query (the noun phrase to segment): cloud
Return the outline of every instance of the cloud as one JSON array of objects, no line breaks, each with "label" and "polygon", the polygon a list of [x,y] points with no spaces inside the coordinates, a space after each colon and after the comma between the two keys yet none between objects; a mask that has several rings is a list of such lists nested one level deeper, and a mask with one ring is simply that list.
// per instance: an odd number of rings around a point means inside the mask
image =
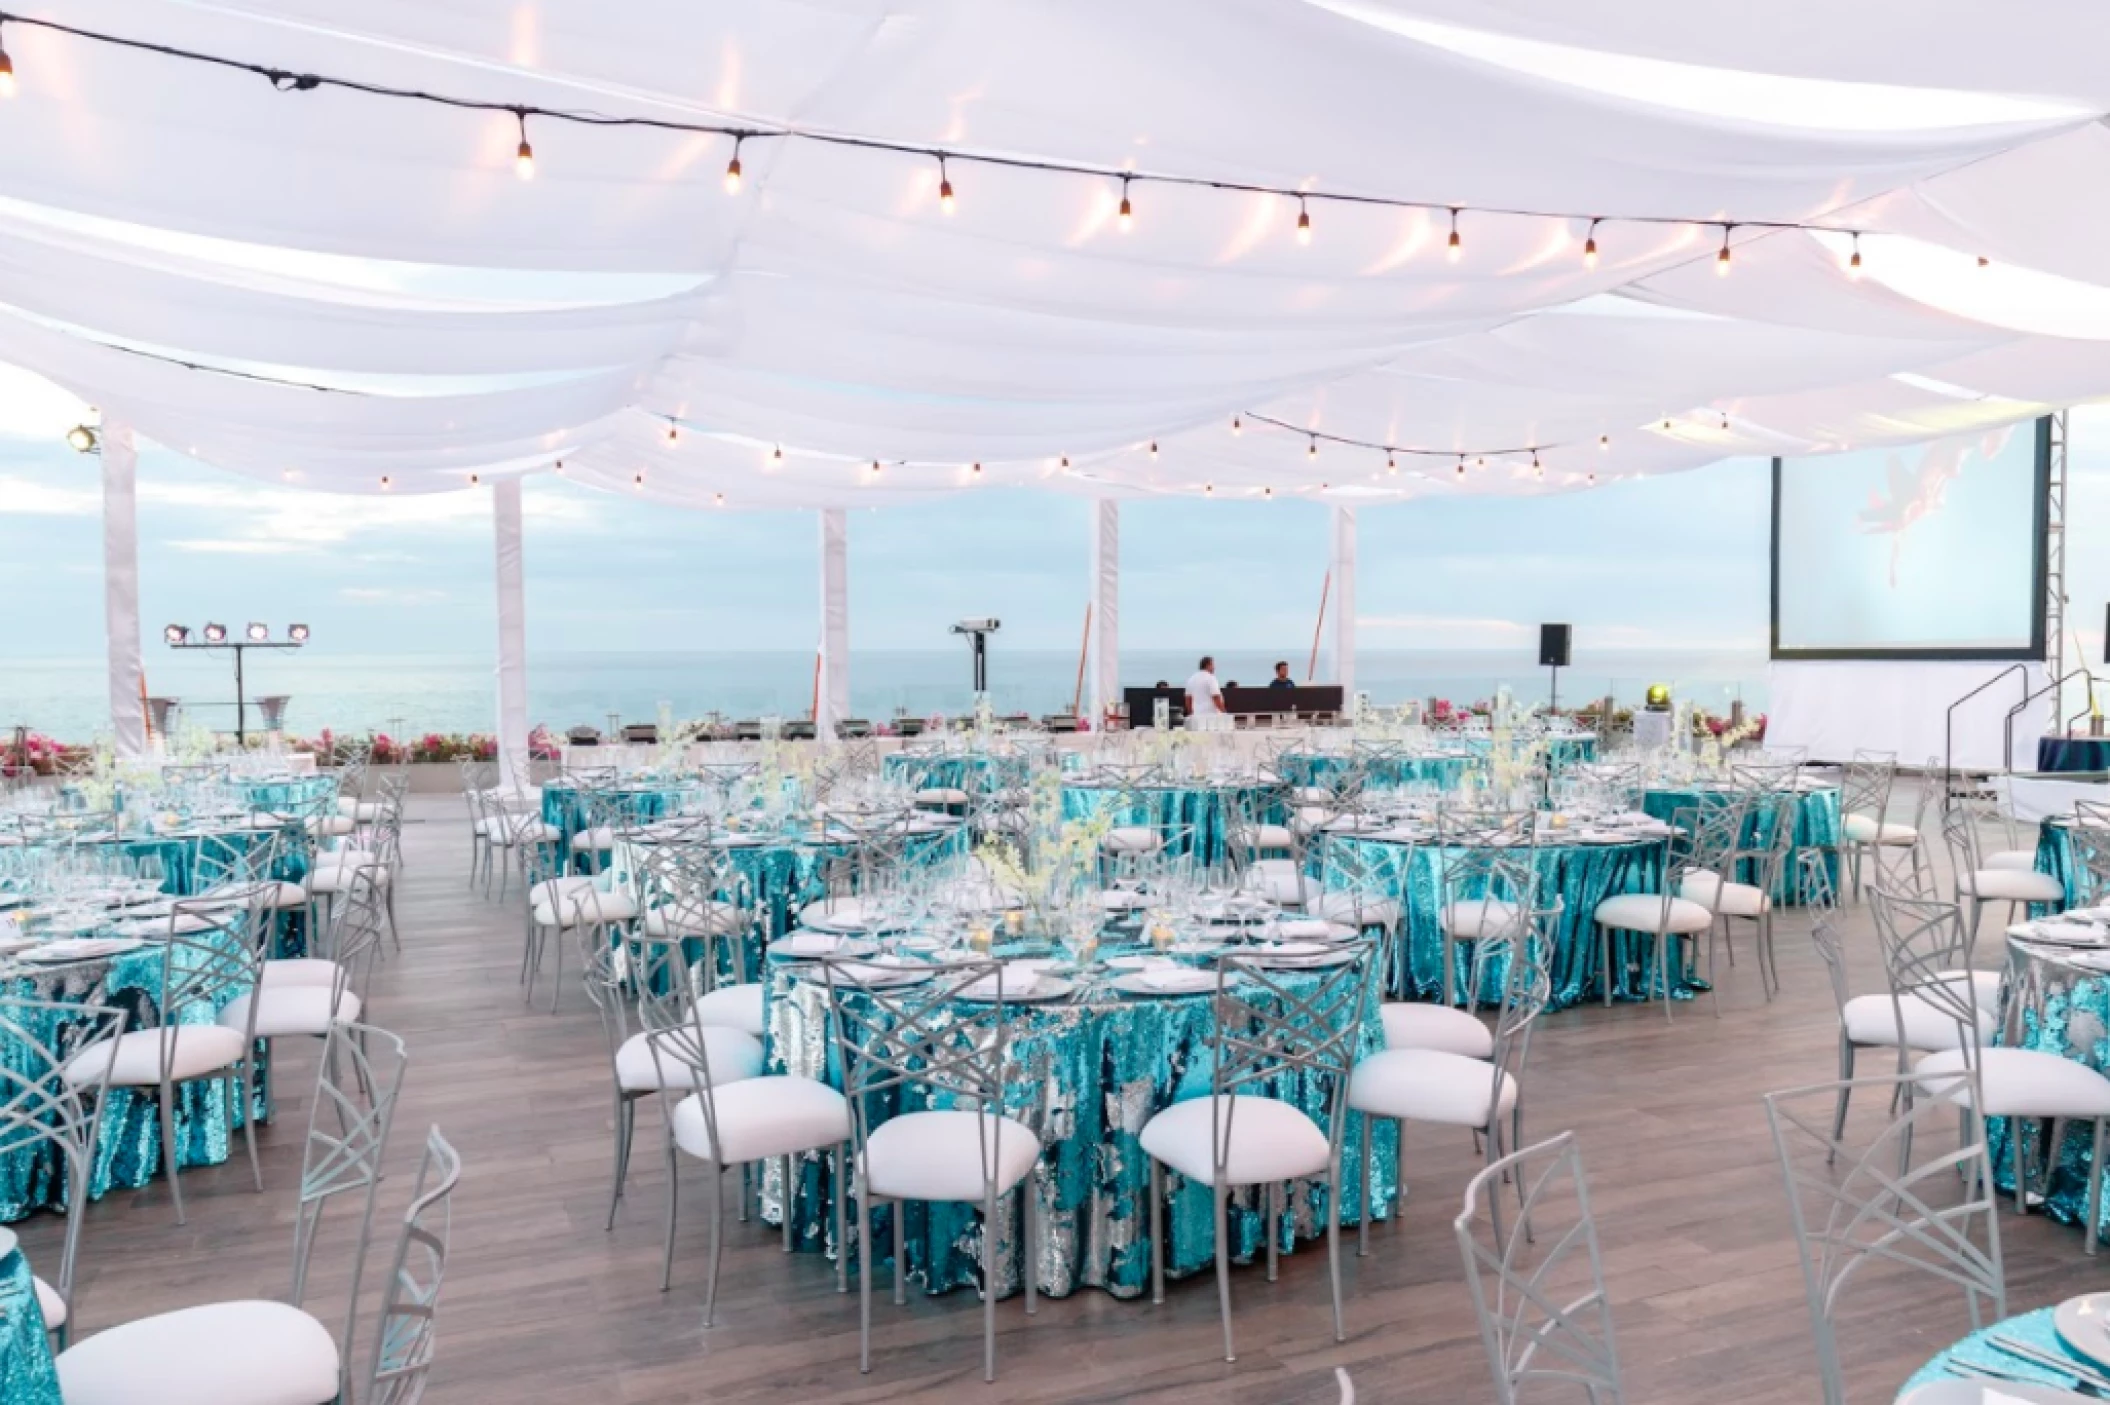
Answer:
[{"label": "cloud", "polygon": [[364,603],[415,604],[428,604],[453,600],[452,592],[434,588],[395,588],[345,587],[338,591],[339,598]]},{"label": "cloud", "polygon": [[297,554],[304,549],[302,544],[290,541],[241,538],[227,539],[175,539],[165,543],[169,548],[180,551],[203,554],[263,555]]},{"label": "cloud", "polygon": [[0,476],[0,515],[71,516],[90,516],[100,514],[101,495],[98,487],[55,485],[17,476]]}]

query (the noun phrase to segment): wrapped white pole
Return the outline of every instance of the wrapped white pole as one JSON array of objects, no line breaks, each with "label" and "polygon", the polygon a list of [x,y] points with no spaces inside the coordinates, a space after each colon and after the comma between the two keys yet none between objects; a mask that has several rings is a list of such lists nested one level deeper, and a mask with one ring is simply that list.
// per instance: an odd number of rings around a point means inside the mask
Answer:
[{"label": "wrapped white pole", "polygon": [[521,481],[517,478],[505,478],[493,483],[496,597],[498,626],[497,676],[498,688],[498,751],[502,781],[527,785],[531,778],[525,773],[516,774],[516,762],[525,765],[529,743],[525,657],[524,579]]},{"label": "wrapped white pole", "polygon": [[1089,693],[1093,728],[1103,727],[1110,712],[1118,706],[1121,697],[1119,675],[1119,579],[1120,573],[1119,506],[1116,500],[1104,499],[1095,502],[1092,523],[1093,576],[1092,581],[1093,635]]},{"label": "wrapped white pole", "polygon": [[121,759],[139,759],[145,752],[145,714],[142,677],[136,502],[136,447],[130,427],[107,420],[100,433],[108,688],[114,752]]},{"label": "wrapped white pole", "polygon": [[1334,596],[1334,654],[1335,680],[1343,689],[1344,710],[1353,710],[1355,693],[1356,617],[1356,520],[1354,507],[1335,505],[1330,508],[1331,544],[1330,559]]},{"label": "wrapped white pole", "polygon": [[847,545],[847,512],[835,507],[820,512],[822,630],[820,649],[820,677],[815,718],[817,736],[824,741],[833,738],[836,725],[849,717],[849,623]]}]

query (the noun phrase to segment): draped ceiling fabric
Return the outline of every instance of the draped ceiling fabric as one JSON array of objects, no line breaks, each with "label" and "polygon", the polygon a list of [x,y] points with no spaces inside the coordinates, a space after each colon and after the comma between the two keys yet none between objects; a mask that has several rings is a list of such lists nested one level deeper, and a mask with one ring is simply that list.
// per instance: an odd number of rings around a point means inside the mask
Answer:
[{"label": "draped ceiling fabric", "polygon": [[[1782,0],[1759,9],[1640,0],[1605,8],[1531,0],[770,0],[701,9],[668,1],[29,0],[26,15],[291,69],[501,103],[815,132],[1265,186],[1438,202],[1434,212],[1313,200],[1310,244],[1294,239],[1295,199],[1140,182],[1125,234],[1112,179],[952,162],[957,212],[942,213],[928,156],[751,139],[739,194],[723,189],[728,138],[533,119],[534,179],[516,178],[514,117],[332,91],[277,93],[262,79],[10,23],[4,35],[20,86],[0,120],[0,358],[40,371],[157,442],[239,472],[333,492],[446,491],[534,471],[696,508],[841,507],[1017,483],[1105,498],[1155,494],[1308,496],[1340,507],[1444,493],[1550,493],[1747,454],[1798,454],[1912,441],[2110,394],[2110,71],[2097,60],[2095,0],[2035,0],[1986,20],[1982,5]],[[1867,276],[1847,278],[1845,234],[1738,228],[1730,277],[1715,276],[1721,222],[1783,221],[1862,231]],[[1712,107],[1656,92],[1673,79],[1710,88]],[[1716,225],[1631,223],[1618,216],[1680,216]],[[1455,203],[1462,257],[1444,257]],[[1579,256],[1597,214],[1598,262]],[[1435,451],[1393,455],[1336,439]]]}]

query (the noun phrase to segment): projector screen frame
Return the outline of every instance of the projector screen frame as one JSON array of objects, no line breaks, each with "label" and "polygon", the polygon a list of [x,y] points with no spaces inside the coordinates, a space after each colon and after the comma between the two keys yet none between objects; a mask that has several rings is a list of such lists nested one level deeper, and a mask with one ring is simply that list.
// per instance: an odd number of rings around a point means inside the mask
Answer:
[{"label": "projector screen frame", "polygon": [[1777,661],[1895,660],[2042,661],[2046,656],[2049,513],[2053,416],[2045,415],[2034,420],[2034,464],[2031,639],[2029,645],[2004,647],[1820,648],[1783,648],[1780,642],[1780,548],[1784,458],[1772,458],[1769,602],[1770,658]]}]

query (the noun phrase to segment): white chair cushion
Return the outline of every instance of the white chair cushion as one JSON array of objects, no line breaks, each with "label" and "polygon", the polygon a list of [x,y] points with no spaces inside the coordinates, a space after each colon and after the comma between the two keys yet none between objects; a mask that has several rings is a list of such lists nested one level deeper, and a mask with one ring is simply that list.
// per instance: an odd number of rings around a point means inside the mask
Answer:
[{"label": "white chair cushion", "polygon": [[[1288,1103],[1256,1094],[1216,1099],[1207,1096],[1177,1103],[1147,1120],[1138,1138],[1145,1152],[1190,1179],[1209,1185],[1215,1176],[1213,1150],[1223,1150],[1225,1185],[1250,1185],[1317,1175],[1328,1170],[1332,1152],[1326,1134],[1308,1114]],[[1220,1147],[1211,1149],[1213,1103],[1224,1105],[1215,1130]]]},{"label": "white chair cushion", "polygon": [[1269,859],[1254,862],[1248,866],[1242,884],[1246,891],[1257,894],[1280,906],[1294,907],[1302,904],[1307,890],[1306,881],[1315,889],[1316,881],[1301,878],[1294,861],[1285,859]]},{"label": "white chair cushion", "polygon": [[195,1307],[132,1321],[97,1333],[57,1356],[61,1393],[66,1405],[310,1405],[325,1405],[338,1397],[339,1353],[328,1329],[303,1311],[274,1301],[239,1301]]},{"label": "white chair cushion", "polygon": [[1671,898],[1667,922],[1661,895],[1643,893],[1617,896],[1600,903],[1594,913],[1595,923],[1612,929],[1653,933],[1703,933],[1712,925],[1713,915],[1704,905],[1680,898]]},{"label": "white chair cushion", "polygon": [[1700,872],[1687,876],[1680,885],[1680,897],[1733,917],[1756,918],[1770,909],[1770,897],[1754,885],[1733,881],[1723,883],[1719,875],[1709,872]]},{"label": "white chair cushion", "polygon": [[1317,807],[1330,806],[1334,800],[1334,793],[1326,788],[1315,786],[1295,787],[1292,793],[1292,800],[1300,806]]},{"label": "white chair cushion", "polygon": [[[1902,1015],[1904,1029],[1903,1044],[1907,1049],[1931,1052],[1960,1048],[1959,1027],[1949,1013],[1914,994],[1903,998],[1894,1008],[1891,996],[1870,994],[1849,999],[1841,1015],[1848,1039],[1854,1044],[1894,1047],[1899,1043],[1898,1017]],[[1997,1021],[1994,1010],[1981,1002],[1977,1010],[1981,1044],[1991,1041]]]},{"label": "white chair cushion", "polygon": [[862,921],[865,914],[865,906],[861,898],[847,894],[807,904],[798,911],[796,925],[823,924],[854,924]]},{"label": "white chair cushion", "polygon": [[2036,856],[2031,850],[2000,850],[1983,855],[1986,868],[1990,870],[2011,870],[2034,871]]},{"label": "white chair cushion", "polygon": [[1386,1049],[1435,1049],[1475,1059],[1492,1058],[1494,1037],[1487,1023],[1461,1009],[1420,1002],[1395,1002],[1382,1005],[1380,1011]]},{"label": "white chair cushion", "polygon": [[718,1026],[742,1031],[758,1039],[764,1035],[764,987],[759,982],[716,987],[696,1001],[697,1019],[706,1026]]},{"label": "white chair cushion", "polygon": [[945,807],[967,805],[970,798],[966,791],[957,788],[943,787],[932,787],[919,790],[915,793],[915,800],[918,805]]},{"label": "white chair cushion", "polygon": [[66,1323],[68,1316],[67,1305],[56,1289],[40,1277],[33,1276],[33,1285],[39,1308],[46,1330],[54,1330]]},{"label": "white chair cushion", "polygon": [[[350,889],[355,876],[364,863],[334,863],[326,856],[308,876],[305,884],[308,894],[327,895],[345,892]],[[384,866],[368,866],[369,879],[378,887],[388,887],[392,873]]]},{"label": "white chair cushion", "polygon": [[814,1080],[782,1074],[753,1078],[715,1088],[712,1095],[718,1131],[725,1141],[723,1160],[716,1155],[702,1105],[702,1093],[691,1094],[675,1107],[670,1129],[678,1147],[691,1155],[715,1164],[733,1165],[792,1153],[833,1147],[850,1140],[850,1119],[846,1101],[840,1093]]},{"label": "white chair cushion", "polygon": [[1107,851],[1119,853],[1136,853],[1155,852],[1163,847],[1164,839],[1155,829],[1145,826],[1117,826],[1110,829],[1102,838],[1101,845]]},{"label": "white chair cushion", "polygon": [[1342,890],[1325,890],[1311,896],[1306,905],[1306,912],[1333,922],[1366,927],[1397,927],[1401,914],[1400,904],[1394,899]]},{"label": "white chair cushion", "polygon": [[319,958],[290,958],[279,960],[267,960],[263,967],[261,984],[267,991],[275,987],[318,986],[326,988],[331,987],[337,979],[338,968],[335,962]]},{"label": "white chair cushion", "polygon": [[962,1110],[935,1110],[900,1114],[872,1131],[867,1142],[862,1163],[871,1193],[882,1197],[941,1202],[979,1202],[983,1199],[985,1173],[992,1173],[1000,1195],[1028,1176],[1040,1154],[1040,1142],[1030,1129],[1014,1119]]},{"label": "white chair cushion", "polygon": [[643,927],[647,935],[659,939],[724,935],[736,932],[744,926],[745,914],[735,906],[717,901],[703,903],[665,904],[645,911]]},{"label": "white chair cushion", "polygon": [[531,904],[531,916],[536,925],[547,927],[566,927],[630,921],[638,915],[636,900],[628,893],[619,891],[602,891],[595,888],[585,888],[564,896],[555,906],[544,903]]},{"label": "white chair cushion", "polygon": [[610,851],[614,847],[615,839],[613,828],[605,826],[584,829],[572,837],[569,847],[574,852]]},{"label": "white chair cushion", "polygon": [[340,837],[352,833],[356,827],[356,823],[351,817],[343,815],[328,815],[309,819],[304,826],[309,834],[319,837]]},{"label": "white chair cushion", "polygon": [[[619,1048],[614,1063],[619,1086],[626,1091],[655,1091],[663,1088],[700,1089],[703,1075],[679,1052],[680,1046],[663,1043],[656,1060],[649,1033],[631,1035]],[[764,1052],[759,1039],[743,1031],[722,1026],[705,1028],[701,1034],[713,1087],[722,1087],[760,1076]]]},{"label": "white chair cushion", "polygon": [[[2052,1053],[2020,1049],[1996,1048],[1979,1050],[1979,1072],[1984,1091],[1983,1115],[2092,1119],[2110,1117],[2110,1079],[2080,1063]],[[1919,1075],[1956,1074],[1964,1068],[1962,1050],[1946,1050],[1926,1055],[1914,1067]],[[1968,1089],[1960,1085],[1943,1091],[1948,1101],[1968,1103]]]},{"label": "white chair cushion", "polygon": [[1458,940],[1473,940],[1510,933],[1516,929],[1519,919],[1519,910],[1514,904],[1498,899],[1470,898],[1446,904],[1439,912],[1439,925],[1445,933]]},{"label": "white chair cushion", "polygon": [[1248,833],[1249,847],[1256,850],[1286,850],[1294,847],[1294,837],[1289,827],[1281,824],[1265,823],[1254,826]]},{"label": "white chair cushion", "polygon": [[563,837],[560,829],[527,816],[495,816],[486,819],[480,827],[485,836],[494,843],[506,846],[530,842],[540,844],[555,843]]},{"label": "white chair cushion", "polygon": [[1515,1080],[1505,1072],[1500,1075],[1500,1094],[1496,1095],[1496,1071],[1492,1063],[1439,1049],[1389,1049],[1358,1062],[1349,1084],[1349,1107],[1378,1116],[1476,1128],[1485,1127],[1514,1108],[1517,1092]]},{"label": "white chair cushion", "polygon": [[[332,1021],[333,999],[335,995],[335,1020],[357,1022],[363,1005],[357,995],[348,990],[338,997],[333,986],[281,984],[262,988],[258,994],[255,1035],[260,1038],[300,1035],[326,1036]],[[219,1016],[219,1025],[236,1032],[246,1031],[252,997],[246,994],[229,1003]]]},{"label": "white chair cushion", "polygon": [[1874,843],[1889,846],[1904,846],[1917,842],[1918,832],[1913,827],[1893,822],[1880,822],[1866,814],[1850,813],[1842,818],[1842,832],[1849,841],[1858,844]]},{"label": "white chair cushion", "polygon": [[540,904],[546,907],[557,897],[566,897],[597,886],[593,878],[581,875],[573,875],[543,880],[532,885],[529,891],[530,904]]},{"label": "white chair cushion", "polygon": [[2054,876],[2029,870],[1999,869],[1981,869],[1971,873],[1958,875],[1958,886],[1962,893],[1985,900],[2042,903],[2064,903],[2063,884]]},{"label": "white chair cushion", "polygon": [[[308,895],[300,885],[286,882],[266,881],[255,885],[243,885],[240,890],[248,893],[245,906],[252,911],[271,911],[305,907]],[[207,900],[223,900],[232,896],[238,889],[224,885],[209,890],[201,896]]]},{"label": "white chair cushion", "polygon": [[111,1082],[117,1086],[155,1086],[162,1078],[164,1035],[170,1047],[168,1060],[171,1076],[177,1081],[228,1068],[243,1059],[248,1047],[241,1032],[217,1024],[162,1027],[128,1032],[114,1039],[91,1044],[68,1060],[62,1071],[71,1082],[90,1083],[99,1080],[106,1064],[112,1067]]}]

